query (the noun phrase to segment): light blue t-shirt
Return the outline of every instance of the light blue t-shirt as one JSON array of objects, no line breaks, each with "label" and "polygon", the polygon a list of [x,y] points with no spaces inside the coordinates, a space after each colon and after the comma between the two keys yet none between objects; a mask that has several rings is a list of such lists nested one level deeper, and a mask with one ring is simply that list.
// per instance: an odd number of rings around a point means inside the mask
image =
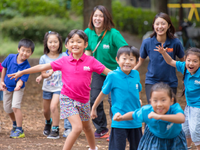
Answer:
[{"label": "light blue t-shirt", "polygon": [[[61,91],[61,89],[63,85],[61,77],[62,73],[61,75],[61,71],[56,71],[49,77],[44,79],[43,82],[42,90],[44,91],[51,92]],[[47,56],[46,54],[42,56],[41,57],[39,61],[39,64],[46,64],[56,60],[62,57],[62,56],[66,56],[68,55],[64,52],[62,53],[60,53],[58,57],[56,59],[52,59]],[[45,71],[48,72],[48,71],[49,70]]]},{"label": "light blue t-shirt", "polygon": [[[154,111],[152,106],[150,105],[146,105],[141,108],[136,110],[133,114],[132,116],[134,121],[135,120],[139,122],[144,122],[148,125],[150,132],[151,132],[156,136],[160,138],[166,139],[170,139],[174,138],[179,135],[182,129],[182,128],[181,124],[178,124],[166,121],[153,119],[149,119],[148,116],[149,113]],[[184,113],[182,109],[178,103],[174,103],[176,104],[171,105],[169,109],[166,114],[171,114]]]},{"label": "light blue t-shirt", "polygon": [[[200,108],[200,69],[198,69],[194,75],[191,75],[189,71],[187,69],[186,71],[184,81],[185,89],[185,93],[186,101],[188,106]],[[182,62],[178,61],[177,60],[176,65],[177,70],[183,74],[184,74],[185,64],[185,62]]]},{"label": "light blue t-shirt", "polygon": [[[175,68],[167,64],[163,57],[159,52],[153,50],[158,48],[155,47],[161,45],[161,43],[157,41],[156,37],[154,35],[152,38],[148,38],[143,41],[140,50],[140,54],[141,58],[145,59],[147,56],[149,57],[148,70],[146,74],[145,84],[154,84],[159,82],[163,82],[167,84],[171,87],[177,87],[178,85],[178,80],[176,76],[176,72]],[[171,58],[175,60],[176,58],[176,56],[180,58],[183,58],[184,56],[184,49],[179,39],[175,38],[173,39],[167,38],[163,46],[164,48],[168,47],[167,52],[171,57]]]},{"label": "light blue t-shirt", "polygon": [[[129,75],[127,75],[118,67],[117,69],[111,72],[109,72],[105,80],[102,88],[102,92],[105,94],[109,94],[111,91],[111,101],[112,105],[111,109],[114,116],[116,112],[120,112],[122,115],[128,112],[133,111],[141,107],[139,99],[139,93],[142,89],[142,87],[140,81],[139,72],[136,70],[132,70]],[[140,123],[134,120],[117,122],[112,119],[111,127],[116,128],[122,128],[129,129],[138,128],[142,127],[142,123]]]}]

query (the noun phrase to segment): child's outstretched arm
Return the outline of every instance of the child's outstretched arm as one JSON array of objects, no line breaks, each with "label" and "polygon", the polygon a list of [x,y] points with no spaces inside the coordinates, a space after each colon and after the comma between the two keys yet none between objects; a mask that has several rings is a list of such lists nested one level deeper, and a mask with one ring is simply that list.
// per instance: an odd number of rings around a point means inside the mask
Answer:
[{"label": "child's outstretched arm", "polygon": [[113,118],[114,121],[120,121],[129,120],[133,120],[132,113],[133,115],[133,112],[129,112],[123,115],[122,116],[119,112],[115,114]]},{"label": "child's outstretched arm", "polygon": [[111,72],[111,70],[107,68],[106,67],[102,73],[106,75],[110,72]]},{"label": "child's outstretched arm", "polygon": [[163,43],[161,47],[160,45],[155,47],[158,48],[153,50],[156,51],[157,51],[162,54],[163,58],[165,59],[166,63],[174,67],[176,67],[176,61],[171,58],[167,53],[167,51],[166,53],[167,48],[164,49],[163,47]]},{"label": "child's outstretched arm", "polygon": [[36,66],[20,71],[12,74],[10,74],[7,76],[12,78],[10,79],[16,78],[16,79],[20,77],[24,74],[30,74],[40,72],[51,69],[53,68],[51,67],[50,63],[47,64],[36,65]]},{"label": "child's outstretched arm", "polygon": [[93,119],[97,118],[96,108],[97,108],[102,101],[103,99],[106,95],[102,93],[104,92],[101,91],[95,101],[95,102],[92,107],[91,112],[91,118]]},{"label": "child's outstretched arm", "polygon": [[148,116],[149,119],[152,119],[153,118],[157,120],[161,119],[162,120],[171,122],[176,123],[184,123],[185,121],[185,116],[181,113],[173,114],[165,115],[167,114],[163,115],[161,115],[154,113],[156,112],[151,112]]}]

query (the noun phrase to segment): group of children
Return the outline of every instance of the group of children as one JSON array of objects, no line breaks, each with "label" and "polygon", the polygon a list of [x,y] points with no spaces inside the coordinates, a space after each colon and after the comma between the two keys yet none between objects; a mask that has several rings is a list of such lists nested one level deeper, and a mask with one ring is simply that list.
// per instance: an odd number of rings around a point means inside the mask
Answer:
[{"label": "group of children", "polygon": [[[40,76],[35,79],[39,82],[44,78],[42,90],[43,90],[43,102],[44,116],[46,120],[45,126],[43,134],[47,136],[51,139],[55,139],[59,138],[59,112],[57,106],[60,102],[60,118],[70,122],[72,127],[70,132],[66,139],[63,150],[70,150],[83,129],[89,145],[89,150],[97,150],[94,134],[90,118],[97,118],[96,109],[106,95],[111,92],[112,102],[112,110],[113,116],[111,125],[111,129],[109,145],[109,150],[124,150],[126,146],[126,139],[128,139],[130,146],[130,150],[161,150],[170,149],[187,150],[191,145],[192,140],[198,149],[200,149],[199,116],[200,106],[199,101],[200,83],[199,72],[200,60],[200,49],[196,48],[191,48],[187,50],[185,57],[185,62],[175,61],[167,54],[167,48],[163,48],[163,45],[157,46],[154,51],[161,54],[167,63],[174,67],[184,75],[185,93],[187,105],[184,113],[177,101],[170,86],[162,82],[153,85],[150,92],[150,104],[142,107],[140,102],[139,93],[142,89],[139,72],[133,69],[138,63],[139,53],[135,47],[131,46],[124,46],[119,49],[117,53],[116,60],[119,66],[116,70],[109,70],[92,56],[87,56],[84,51],[88,44],[88,36],[81,30],[72,30],[68,36],[65,44],[68,50],[71,54],[62,53],[62,41],[60,36],[57,32],[50,31],[45,34],[44,41],[44,54],[40,59],[40,64],[31,68],[27,60],[34,51],[34,44],[31,40],[25,39],[20,40],[18,47],[18,54],[10,54],[2,63],[3,68],[1,78],[1,88],[4,92],[3,99],[3,106],[6,113],[8,113],[13,123],[13,128],[9,137],[15,138],[26,137],[22,128],[22,122],[21,103],[25,85],[31,73],[41,72]],[[107,76],[101,91],[90,111],[90,105],[89,101],[90,91],[91,76],[94,71],[99,74],[103,73]],[[142,121],[146,124],[144,133],[142,136]]]}]

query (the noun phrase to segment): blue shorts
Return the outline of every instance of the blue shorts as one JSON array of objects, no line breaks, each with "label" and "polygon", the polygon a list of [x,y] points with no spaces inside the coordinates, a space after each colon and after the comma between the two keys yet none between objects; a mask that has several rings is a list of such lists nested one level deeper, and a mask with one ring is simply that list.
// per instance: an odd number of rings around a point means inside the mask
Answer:
[{"label": "blue shorts", "polygon": [[193,142],[196,146],[200,145],[200,108],[195,107],[191,107],[187,105],[186,106],[184,111],[185,117],[185,122],[182,124],[183,130],[185,133],[186,138],[191,138]]},{"label": "blue shorts", "polygon": [[43,99],[50,99],[51,100],[53,96],[53,94],[58,94],[59,96],[61,91],[51,92],[43,91]]}]

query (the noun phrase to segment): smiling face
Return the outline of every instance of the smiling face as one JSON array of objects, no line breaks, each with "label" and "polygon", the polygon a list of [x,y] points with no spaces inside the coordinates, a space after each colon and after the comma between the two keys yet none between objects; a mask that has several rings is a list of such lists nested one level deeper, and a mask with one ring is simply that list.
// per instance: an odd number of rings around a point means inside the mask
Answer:
[{"label": "smiling face", "polygon": [[188,54],[186,58],[186,62],[185,60],[186,64],[187,71],[188,70],[191,74],[191,75],[195,74],[198,69],[200,66],[200,61],[198,56],[194,54]]},{"label": "smiling face", "polygon": [[155,91],[152,92],[150,101],[155,113],[162,115],[166,114],[169,109],[172,104],[173,106],[174,100],[173,98],[171,99],[168,94],[166,90],[162,89]]},{"label": "smiling face", "polygon": [[158,36],[166,36],[167,31],[170,26],[166,20],[162,18],[158,17],[155,21],[153,27],[154,25],[154,30]]},{"label": "smiling face", "polygon": [[22,46],[19,48],[18,49],[18,54],[19,52],[17,59],[18,60],[20,61],[18,62],[23,62],[24,61],[30,57],[32,53],[32,51],[30,47],[29,48]]},{"label": "smiling face", "polygon": [[135,66],[136,66],[137,62],[136,58],[132,53],[129,55],[126,53],[122,53],[119,58],[118,60],[116,57],[116,60],[120,67],[123,72],[128,75]]},{"label": "smiling face", "polygon": [[59,46],[59,40],[57,36],[53,34],[51,35],[49,35],[48,38],[47,42],[47,46],[50,52],[58,52]]},{"label": "smiling face", "polygon": [[81,37],[77,34],[75,34],[72,36],[73,37],[69,39],[68,43],[67,47],[68,45],[68,49],[72,54],[73,52],[73,57],[75,58],[79,58],[81,57],[83,53],[85,48],[86,48],[88,43],[87,42],[85,43],[84,39],[80,38]]},{"label": "smiling face", "polygon": [[102,29],[103,31],[104,20],[104,16],[102,12],[98,9],[94,12],[94,14],[92,20],[93,20],[93,24],[95,28]]}]

